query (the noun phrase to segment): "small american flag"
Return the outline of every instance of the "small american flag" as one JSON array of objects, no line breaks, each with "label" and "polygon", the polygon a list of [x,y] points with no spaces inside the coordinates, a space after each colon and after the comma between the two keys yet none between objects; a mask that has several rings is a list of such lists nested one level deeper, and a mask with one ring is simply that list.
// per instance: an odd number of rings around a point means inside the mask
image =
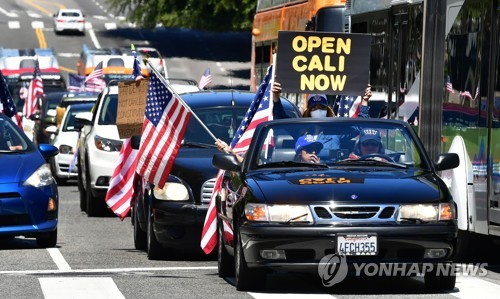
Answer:
[{"label": "small american flag", "polygon": [[361,103],[361,97],[351,96],[341,96],[339,102],[339,106],[337,111],[337,115],[340,117],[346,117],[357,118],[359,114]]},{"label": "small american flag", "polygon": [[473,98],[470,92],[468,91],[462,91],[464,92],[460,92],[460,96],[462,96],[468,98],[472,100]]},{"label": "small american flag", "polygon": [[103,74],[103,61],[99,62],[91,73],[86,77],[85,82],[86,83],[90,81],[90,82],[97,78],[100,79],[102,78]]},{"label": "small american flag", "polygon": [[446,86],[446,90],[450,93],[454,93],[453,87],[451,82],[449,81],[447,81]]},{"label": "small american flag", "polygon": [[133,71],[132,78],[133,76],[134,80],[140,80],[143,78],[139,60],[137,58],[137,52],[136,52],[134,47],[132,45],[132,50],[134,58]]},{"label": "small american flag", "polygon": [[204,72],[201,78],[199,83],[199,87],[200,89],[204,89],[207,85],[212,83],[212,76],[210,70],[210,68],[207,68]]},{"label": "small american flag", "polygon": [[85,91],[88,92],[98,93],[102,91],[103,88],[106,87],[106,81],[100,78],[93,78],[93,79],[85,81]]},{"label": "small american flag", "polygon": [[17,113],[15,105],[9,91],[4,77],[1,71],[0,72],[0,96],[2,107],[1,112],[12,119],[21,129],[22,127],[22,123],[20,117]]},{"label": "small american flag", "polygon": [[29,118],[33,114],[34,114],[37,108],[37,97],[43,95],[44,91],[42,78],[41,78],[39,65],[38,60],[35,60],[35,68],[33,78],[29,84],[28,93],[23,109],[23,113],[24,117]]},{"label": "small american flag", "polygon": [[[268,69],[267,73],[254,98],[231,143],[234,153],[238,154],[242,154],[247,151],[257,125],[263,122],[268,121],[273,119],[273,103],[272,94],[270,91],[273,84],[272,64]],[[218,237],[217,226],[217,214],[215,204],[215,198],[222,188],[221,184],[224,171],[219,170],[216,180],[203,226],[200,246],[207,255],[216,247]]]},{"label": "small american flag", "polygon": [[172,94],[165,84],[163,84],[153,71],[150,77],[150,80],[146,104],[145,115],[139,153],[140,158],[137,167],[138,174],[148,181],[162,189],[168,177],[179,149],[191,114],[187,108],[183,105],[182,101]]},{"label": "small american flag", "polygon": [[85,91],[85,77],[73,73],[69,73],[68,76],[69,81],[69,85],[68,90],[71,91],[79,92],[81,91]]},{"label": "small american flag", "polygon": [[480,94],[480,85],[478,81],[478,84],[476,88],[476,94],[475,92],[474,100],[477,99]]}]

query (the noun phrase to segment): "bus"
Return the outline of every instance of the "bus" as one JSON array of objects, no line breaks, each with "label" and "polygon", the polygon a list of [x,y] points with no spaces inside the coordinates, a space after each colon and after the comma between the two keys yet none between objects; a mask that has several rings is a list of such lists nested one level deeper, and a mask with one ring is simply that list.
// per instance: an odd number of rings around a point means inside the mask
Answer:
[{"label": "bus", "polygon": [[[443,46],[433,46],[443,61],[434,65],[432,70],[443,80],[442,93],[438,91],[437,112],[440,119],[431,119],[419,114],[419,110],[429,104],[429,99],[421,97],[422,92],[433,85],[431,80],[420,80],[423,63],[425,10],[424,1],[403,0],[370,1],[354,0],[346,5],[346,23],[351,33],[367,33],[372,35],[370,67],[370,82],[373,92],[382,98],[372,100],[383,103],[379,116],[404,120],[414,124],[420,135],[437,133],[435,138],[429,143],[445,152],[456,152],[461,158],[460,166],[453,170],[442,173],[457,203],[459,235],[457,251],[463,253],[470,249],[470,238],[491,239],[500,235],[500,46],[500,0],[440,0],[446,16],[439,40]],[[429,129],[424,134],[423,128]]]},{"label": "bus", "polygon": [[[252,31],[251,82],[250,89],[256,92],[256,87],[260,84],[266,73],[268,67],[272,62],[272,56],[277,47],[278,31],[282,30],[295,31],[316,31],[339,32],[346,32],[346,27],[345,16],[344,12],[346,4],[346,0],[258,0]],[[298,105],[302,104],[303,99],[296,95],[288,95],[287,98]]]}]

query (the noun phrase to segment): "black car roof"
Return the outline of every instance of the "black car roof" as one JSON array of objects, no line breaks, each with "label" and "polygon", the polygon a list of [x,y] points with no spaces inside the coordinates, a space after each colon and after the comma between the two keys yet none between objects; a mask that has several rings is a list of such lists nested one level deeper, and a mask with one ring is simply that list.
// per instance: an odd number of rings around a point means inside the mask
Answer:
[{"label": "black car roof", "polygon": [[[236,90],[209,90],[205,91],[200,91],[198,92],[184,93],[179,96],[192,108],[199,108],[219,106],[225,106],[232,105],[232,101],[234,98],[234,106],[244,106],[249,107],[256,94],[255,92]],[[287,110],[294,110],[298,112],[296,106],[287,100],[281,97],[283,106]]]}]

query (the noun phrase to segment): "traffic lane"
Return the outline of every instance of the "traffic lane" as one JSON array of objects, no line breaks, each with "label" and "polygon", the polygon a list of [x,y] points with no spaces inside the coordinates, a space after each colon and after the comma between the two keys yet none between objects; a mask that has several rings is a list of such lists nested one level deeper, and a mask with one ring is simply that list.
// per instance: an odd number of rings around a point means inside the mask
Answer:
[{"label": "traffic lane", "polygon": [[133,239],[133,229],[130,216],[121,221],[116,217],[87,217],[86,213],[80,210],[79,193],[77,186],[73,184],[59,187],[60,204],[59,219],[59,230],[58,247],[71,269],[97,269],[167,267],[173,266],[184,267],[193,267],[216,266],[216,260],[201,253],[191,252],[178,252],[168,260],[154,261],[148,260],[146,252],[135,249]]},{"label": "traffic lane", "polygon": [[18,298],[43,299],[44,297],[40,285],[38,281],[38,278],[30,275],[0,275],[1,287],[0,291],[2,299],[20,299]]},{"label": "traffic lane", "polygon": [[10,240],[0,239],[0,273],[6,271],[35,270],[57,270],[58,268],[54,262],[48,250],[44,248],[38,248],[36,242],[35,238],[16,237],[16,238]]}]

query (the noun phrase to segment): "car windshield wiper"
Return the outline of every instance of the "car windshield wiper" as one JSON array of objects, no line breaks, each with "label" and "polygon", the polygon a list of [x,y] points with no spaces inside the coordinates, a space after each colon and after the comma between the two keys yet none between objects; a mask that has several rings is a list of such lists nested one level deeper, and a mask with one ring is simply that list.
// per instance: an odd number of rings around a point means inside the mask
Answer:
[{"label": "car windshield wiper", "polygon": [[332,163],[332,165],[338,166],[339,165],[367,165],[388,166],[400,168],[404,169],[408,169],[408,166],[406,165],[393,162],[369,159],[370,160],[343,160]]},{"label": "car windshield wiper", "polygon": [[189,147],[204,148],[216,148],[217,146],[213,144],[209,144],[196,142],[185,141],[181,143],[181,146]]},{"label": "car windshield wiper", "polygon": [[325,164],[321,163],[309,163],[305,162],[289,161],[283,161],[279,162],[273,162],[265,164],[259,166],[259,168],[263,168],[284,167],[301,167],[318,168],[322,168],[322,169],[327,168],[329,167]]}]

